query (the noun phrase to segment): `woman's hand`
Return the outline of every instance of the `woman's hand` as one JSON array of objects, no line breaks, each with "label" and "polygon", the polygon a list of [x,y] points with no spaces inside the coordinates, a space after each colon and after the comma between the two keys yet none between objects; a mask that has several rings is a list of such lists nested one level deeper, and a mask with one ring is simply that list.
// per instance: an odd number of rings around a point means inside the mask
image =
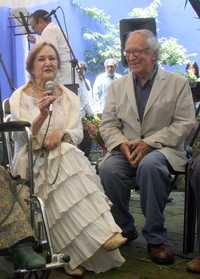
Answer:
[{"label": "woman's hand", "polygon": [[59,130],[54,130],[54,131],[47,135],[46,140],[45,138],[44,146],[46,149],[51,150],[57,147],[61,142],[64,134],[63,131]]},{"label": "woman's hand", "polygon": [[50,95],[46,92],[44,92],[42,98],[38,100],[38,105],[40,112],[33,121],[32,126],[32,132],[33,136],[36,136],[38,133],[40,129],[47,117],[49,113],[49,108],[50,104],[54,102],[56,98],[54,95]]},{"label": "woman's hand", "polygon": [[41,115],[46,116],[47,116],[49,112],[49,108],[50,104],[51,104],[56,100],[56,96],[51,94],[50,96],[48,93],[44,92],[44,96],[40,99],[39,98],[38,105]]}]

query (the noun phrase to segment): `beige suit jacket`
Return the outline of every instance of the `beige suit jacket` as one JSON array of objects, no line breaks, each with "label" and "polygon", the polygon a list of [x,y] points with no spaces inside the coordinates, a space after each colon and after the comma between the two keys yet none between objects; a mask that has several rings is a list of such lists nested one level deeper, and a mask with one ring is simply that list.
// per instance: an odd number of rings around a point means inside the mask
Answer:
[{"label": "beige suit jacket", "polygon": [[184,141],[190,133],[192,128],[195,123],[195,114],[191,91],[188,81],[183,77],[177,74],[170,73],[164,70],[159,69],[155,79],[148,101],[146,105],[142,123],[140,123],[136,101],[133,83],[132,73],[129,74],[113,82],[110,87],[108,93],[102,119],[102,123],[100,129],[101,134],[109,151],[111,151],[120,144],[128,140],[143,139],[146,143],[162,152],[176,171],[184,171],[186,160],[186,155],[184,149]]}]

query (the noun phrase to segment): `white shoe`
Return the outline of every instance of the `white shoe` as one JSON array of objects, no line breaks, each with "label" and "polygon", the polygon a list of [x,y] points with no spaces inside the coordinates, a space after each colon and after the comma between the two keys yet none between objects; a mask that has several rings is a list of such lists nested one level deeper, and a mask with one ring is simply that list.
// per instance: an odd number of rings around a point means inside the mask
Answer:
[{"label": "white shoe", "polygon": [[68,265],[64,265],[64,269],[67,274],[71,276],[82,277],[85,271],[84,268],[80,267],[78,267],[72,270]]},{"label": "white shoe", "polygon": [[107,250],[107,251],[111,251],[116,249],[123,245],[127,242],[128,239],[124,237],[123,237],[121,233],[116,233],[118,234],[115,234],[109,239],[104,243],[103,248]]}]

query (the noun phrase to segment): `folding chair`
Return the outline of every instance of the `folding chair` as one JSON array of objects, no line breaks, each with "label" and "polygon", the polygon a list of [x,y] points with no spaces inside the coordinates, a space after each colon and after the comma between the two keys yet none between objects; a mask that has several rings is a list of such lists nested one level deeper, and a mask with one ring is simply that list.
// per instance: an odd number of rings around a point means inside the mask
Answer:
[{"label": "folding chair", "polygon": [[[4,119],[7,122],[0,123],[0,132],[6,134],[6,145],[9,151],[9,167],[12,174],[11,164],[12,166],[13,151],[12,144],[13,144],[11,136],[10,136],[12,132],[24,132],[26,136],[28,152],[28,178],[26,183],[30,188],[30,198],[29,200],[30,204],[30,208],[31,224],[36,235],[37,246],[41,247],[45,247],[47,251],[47,263],[45,268],[41,270],[15,270],[15,278],[20,278],[28,273],[28,278],[32,278],[32,276],[39,279],[42,278],[48,278],[52,269],[63,267],[69,260],[69,256],[62,254],[55,253],[49,229],[48,220],[45,210],[44,204],[42,200],[34,194],[34,188],[33,165],[32,140],[32,134],[30,128],[30,123],[23,121],[10,121],[9,108],[9,102],[10,101],[6,100],[3,105],[4,111]],[[40,215],[40,220],[42,221],[37,222],[38,218],[38,215]],[[44,233],[41,237],[41,230]]]}]

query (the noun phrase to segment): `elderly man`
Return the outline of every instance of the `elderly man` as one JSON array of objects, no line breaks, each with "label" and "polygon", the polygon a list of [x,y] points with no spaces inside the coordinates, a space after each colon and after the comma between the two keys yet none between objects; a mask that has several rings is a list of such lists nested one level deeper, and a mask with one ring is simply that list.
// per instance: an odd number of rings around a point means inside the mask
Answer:
[{"label": "elderly man", "polygon": [[105,104],[105,99],[107,95],[107,91],[113,80],[119,79],[121,76],[120,74],[116,73],[117,63],[117,62],[115,59],[111,58],[107,59],[104,61],[105,72],[98,75],[94,83],[93,90],[94,101],[95,107],[94,109],[97,114],[101,115],[103,111]]},{"label": "elderly man", "polygon": [[123,235],[132,241],[137,236],[133,218],[129,211],[130,192],[133,185],[139,187],[141,202],[141,206],[145,219],[143,234],[147,242],[147,246],[150,257],[154,262],[161,264],[168,264],[174,262],[174,254],[167,238],[167,232],[164,226],[164,211],[168,195],[171,189],[171,175],[174,171],[182,171],[185,167],[186,159],[183,144],[195,122],[194,106],[189,85],[184,77],[170,73],[158,67],[159,43],[151,31],[145,30],[138,30],[130,33],[126,41],[124,54],[127,60],[130,70],[129,74],[114,82],[110,86],[102,119],[100,130],[102,136],[110,153],[100,166],[99,171],[106,193],[113,204],[112,210],[115,220],[123,231]]}]

